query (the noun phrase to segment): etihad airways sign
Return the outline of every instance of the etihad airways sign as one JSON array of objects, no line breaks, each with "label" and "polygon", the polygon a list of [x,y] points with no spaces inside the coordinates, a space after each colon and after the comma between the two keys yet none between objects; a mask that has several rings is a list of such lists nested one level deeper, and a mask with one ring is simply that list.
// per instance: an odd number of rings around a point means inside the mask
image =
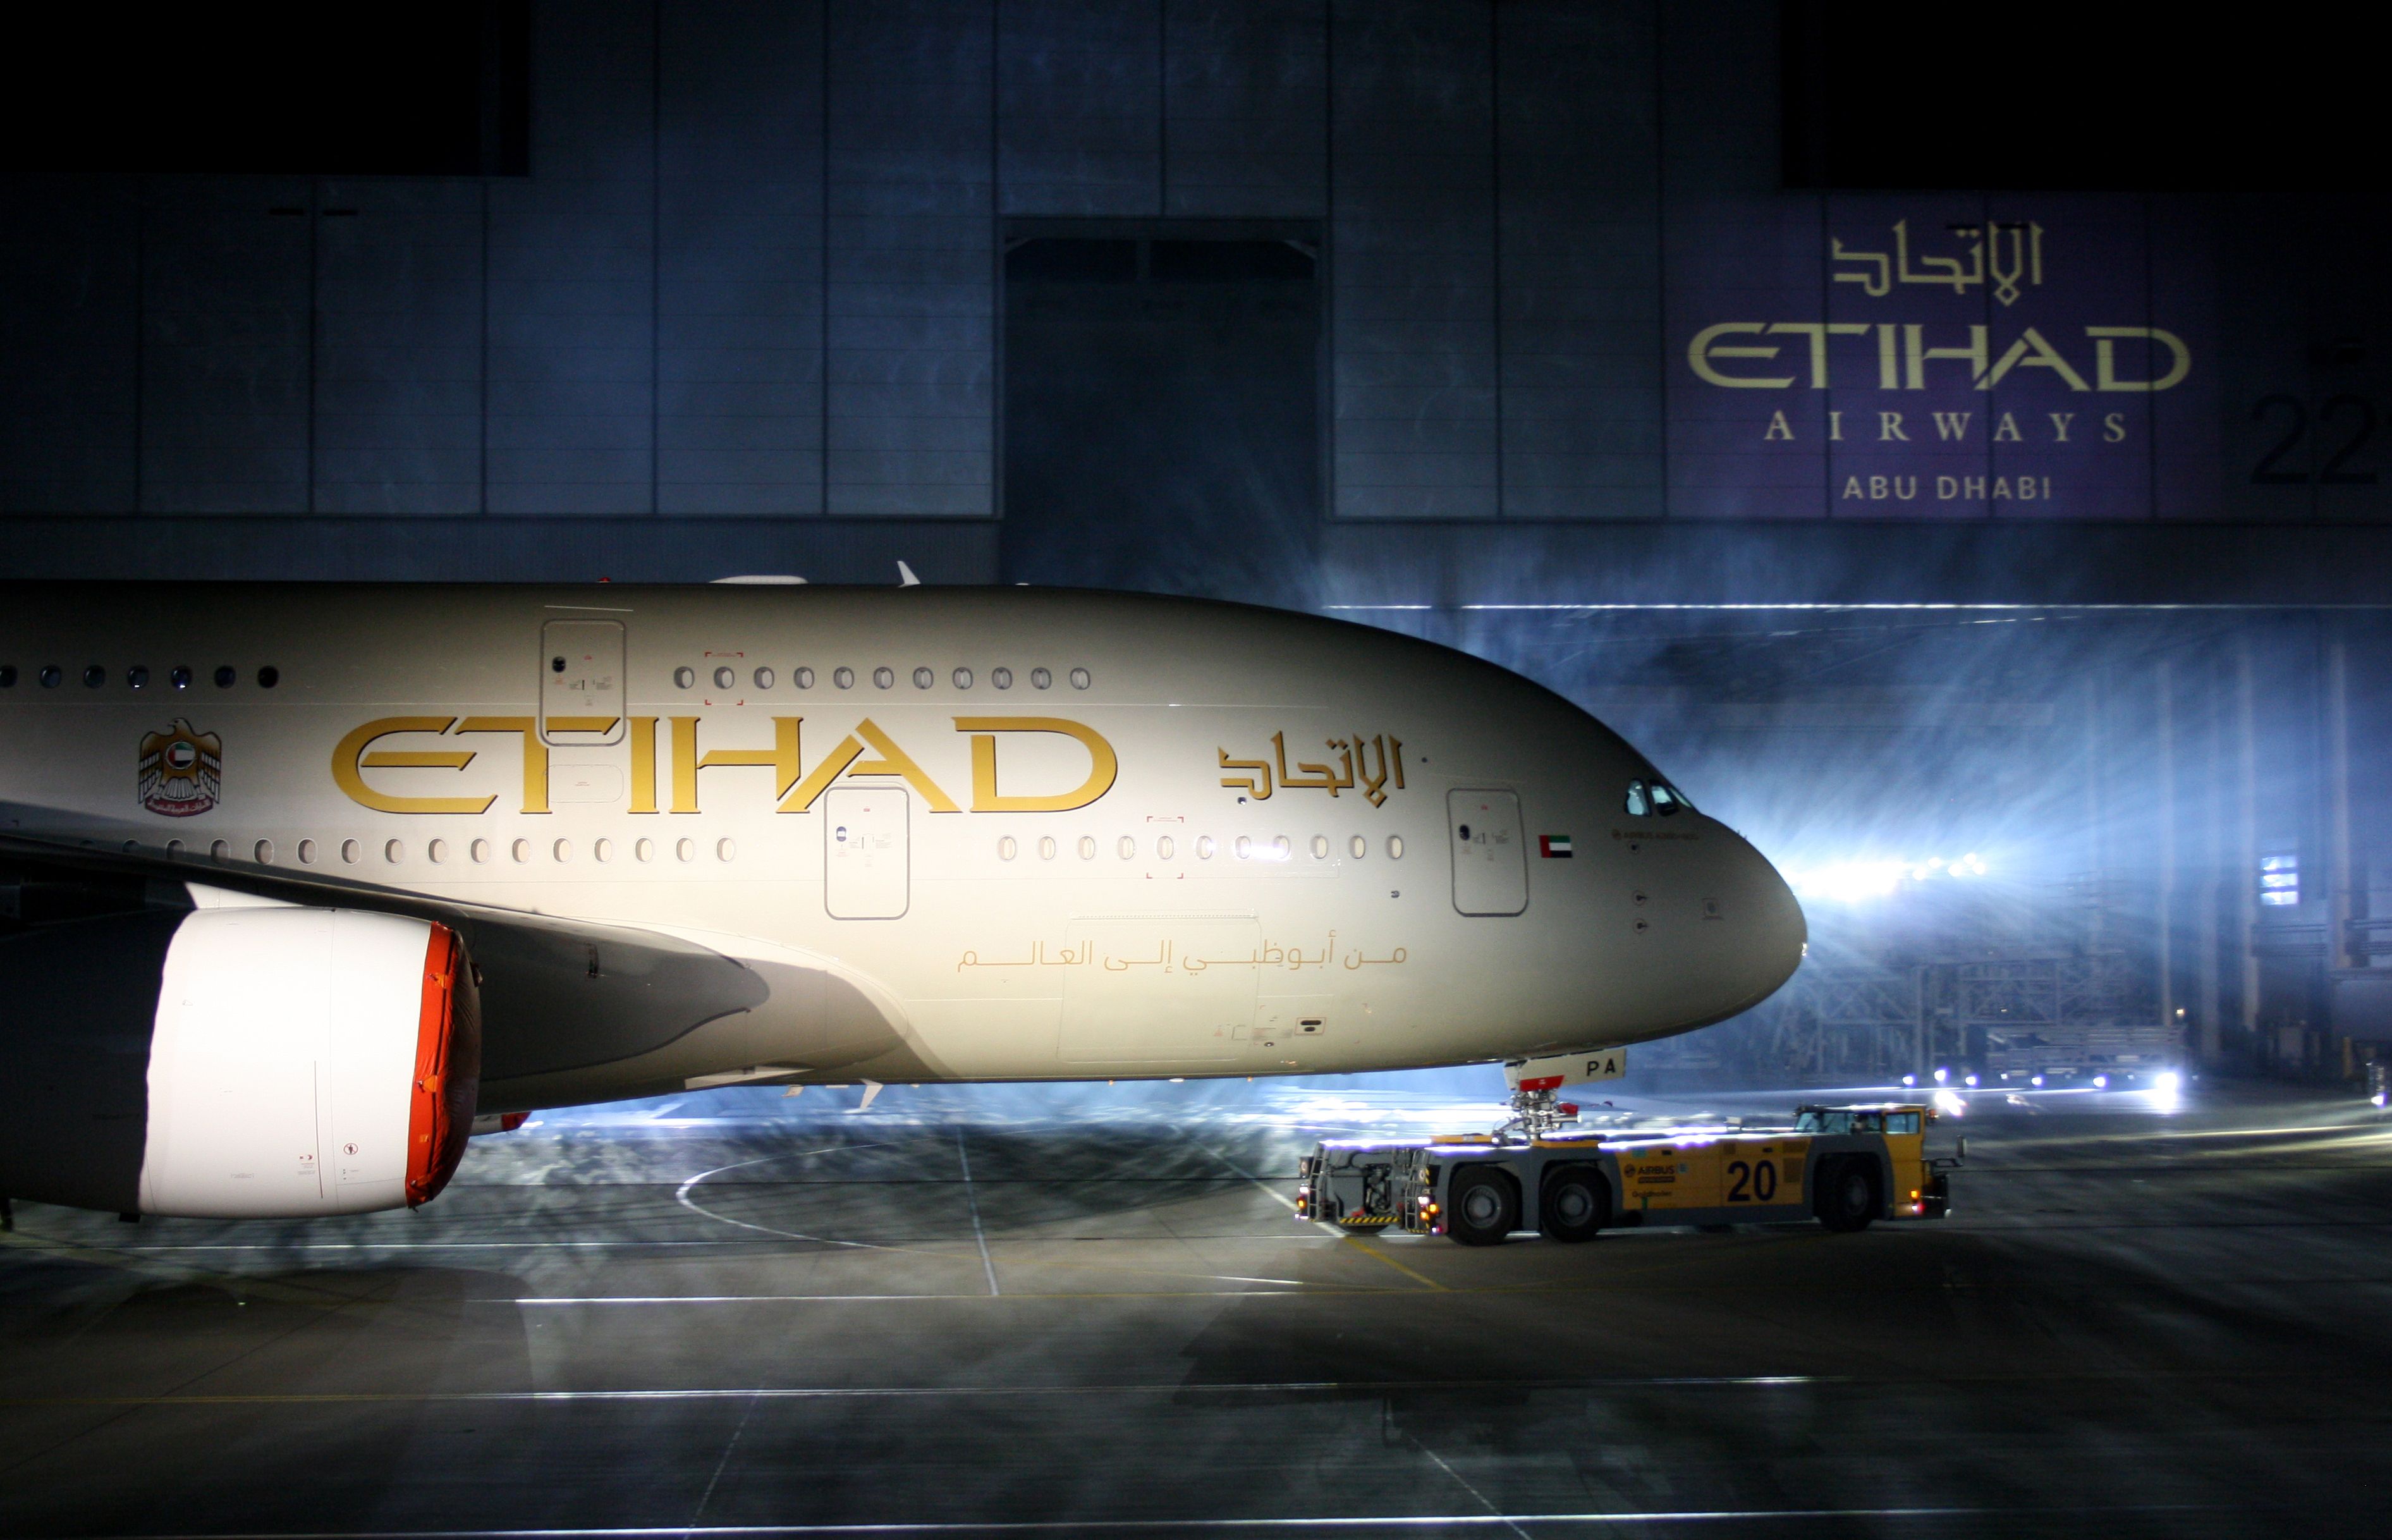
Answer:
[{"label": "etihad airways sign", "polygon": [[2147,517],[2185,499],[2187,476],[2214,465],[2216,383],[2204,377],[2200,268],[2178,233],[2155,233],[2150,212],[2136,200],[2051,196],[2004,218],[1978,196],[1835,195],[1815,201],[1780,197],[1710,216],[1677,245],[1670,288],[1669,512],[1704,516],[1936,516]]},{"label": "etihad airways sign", "polygon": [[[2087,325],[2081,330],[2091,346],[2088,359],[2081,348],[2074,360],[2033,325],[2019,331],[1996,354],[1993,327],[1973,323],[1961,330],[1966,341],[1930,344],[1925,323],[1730,320],[1713,323],[1696,333],[1687,347],[1687,364],[1700,380],[1726,389],[1788,389],[1804,383],[1819,391],[1835,385],[1830,365],[1842,351],[1845,385],[1872,379],[1878,391],[1925,391],[1930,364],[1964,371],[1968,388],[1991,391],[2017,370],[2042,370],[2071,392],[2144,394],[2171,389],[2183,382],[2191,371],[2191,351],[2180,337],[2157,327]],[[2118,352],[2121,341],[2148,343],[2164,351],[2165,361],[2159,377],[2134,377],[2121,367]],[[1781,353],[1799,372],[1776,372]],[[1870,339],[1831,349],[1837,338]],[[1800,339],[1798,346],[1759,339],[1778,337]],[[1773,367],[1762,369],[1741,360],[1773,360]]]},{"label": "etihad airways sign", "polygon": [[[769,770],[778,814],[806,813],[841,777],[893,777],[913,789],[934,813],[959,813],[966,809],[881,727],[866,716],[809,766],[803,759],[803,717],[774,716],[770,745],[715,743],[706,732],[704,717],[630,717],[630,814],[698,814],[702,790],[722,779],[705,773],[734,768]],[[362,724],[342,737],[330,757],[332,780],[349,800],[376,812],[415,815],[481,815],[497,803],[498,795],[430,795],[396,790],[378,771],[464,771],[483,750],[460,745],[483,737],[514,740],[521,756],[521,812],[550,813],[550,751],[534,716],[410,716],[384,717]],[[956,716],[955,731],[969,737],[970,811],[995,813],[1064,812],[1086,806],[1103,797],[1119,777],[1119,756],[1105,737],[1081,722],[1045,716]],[[1001,743],[1021,743],[1034,734],[1071,740],[1086,752],[1086,770],[1078,784],[1020,786],[1000,772]],[[549,718],[549,729],[612,735],[621,718]]]}]

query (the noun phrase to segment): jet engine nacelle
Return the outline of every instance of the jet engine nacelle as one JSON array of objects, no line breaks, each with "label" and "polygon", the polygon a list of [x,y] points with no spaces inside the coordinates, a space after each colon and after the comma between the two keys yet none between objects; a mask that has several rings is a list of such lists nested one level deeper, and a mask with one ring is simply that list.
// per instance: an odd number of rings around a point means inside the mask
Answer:
[{"label": "jet engine nacelle", "polygon": [[0,1086],[0,1193],[23,1198],[162,1215],[221,1218],[306,1217],[416,1206],[437,1194],[462,1157],[474,1114],[480,1056],[478,998],[462,942],[450,929],[424,919],[278,905],[115,916],[19,933],[0,943],[1,1024],[16,1087]]}]

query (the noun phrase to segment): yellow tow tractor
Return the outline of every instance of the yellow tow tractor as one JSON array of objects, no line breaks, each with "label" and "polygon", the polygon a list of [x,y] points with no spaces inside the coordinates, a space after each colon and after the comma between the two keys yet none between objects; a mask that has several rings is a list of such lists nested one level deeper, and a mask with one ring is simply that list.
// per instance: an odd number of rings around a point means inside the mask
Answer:
[{"label": "yellow tow tractor", "polygon": [[1565,1126],[1534,1127],[1517,1139],[1496,1135],[1445,1136],[1427,1141],[1328,1141],[1301,1160],[1297,1203],[1298,1219],[1447,1236],[1463,1245],[1497,1245],[1515,1231],[1533,1230],[1554,1241],[1583,1242],[1606,1228],[1816,1220],[1834,1232],[1858,1232],[1878,1220],[1941,1219],[1949,1209],[1948,1174],[1965,1157],[1965,1139],[1951,1157],[1929,1157],[1923,1145],[1934,1111],[1913,1103],[1800,1107],[1790,1124],[1767,1127],[1696,1126],[1663,1129],[1582,1130]]}]

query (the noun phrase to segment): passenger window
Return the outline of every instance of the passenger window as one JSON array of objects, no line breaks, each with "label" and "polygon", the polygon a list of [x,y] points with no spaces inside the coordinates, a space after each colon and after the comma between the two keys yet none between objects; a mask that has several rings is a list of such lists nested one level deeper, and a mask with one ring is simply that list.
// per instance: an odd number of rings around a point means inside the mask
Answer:
[{"label": "passenger window", "polygon": [[1628,816],[1633,817],[1643,817],[1647,816],[1649,811],[1645,784],[1640,780],[1632,780],[1626,795],[1625,809]]}]

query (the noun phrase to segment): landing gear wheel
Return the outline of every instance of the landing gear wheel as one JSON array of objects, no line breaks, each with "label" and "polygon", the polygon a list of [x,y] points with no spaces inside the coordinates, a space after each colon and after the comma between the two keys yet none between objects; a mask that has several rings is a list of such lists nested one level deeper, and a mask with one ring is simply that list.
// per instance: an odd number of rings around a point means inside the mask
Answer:
[{"label": "landing gear wheel", "polygon": [[1609,1220],[1611,1206],[1609,1184],[1601,1172],[1582,1168],[1566,1168],[1554,1173],[1546,1182],[1540,1208],[1540,1230],[1545,1237],[1555,1242],[1573,1243],[1592,1240]]},{"label": "landing gear wheel", "polygon": [[1518,1224],[1519,1196],[1512,1178],[1502,1171],[1482,1168],[1464,1168],[1454,1175],[1449,1187],[1447,1230],[1450,1239],[1466,1246],[1489,1246],[1501,1244]]},{"label": "landing gear wheel", "polygon": [[1866,1229],[1881,1209],[1877,1174],[1868,1161],[1849,1157],[1830,1164],[1820,1177],[1815,1204],[1816,1215],[1826,1229],[1840,1233],[1855,1233]]}]

